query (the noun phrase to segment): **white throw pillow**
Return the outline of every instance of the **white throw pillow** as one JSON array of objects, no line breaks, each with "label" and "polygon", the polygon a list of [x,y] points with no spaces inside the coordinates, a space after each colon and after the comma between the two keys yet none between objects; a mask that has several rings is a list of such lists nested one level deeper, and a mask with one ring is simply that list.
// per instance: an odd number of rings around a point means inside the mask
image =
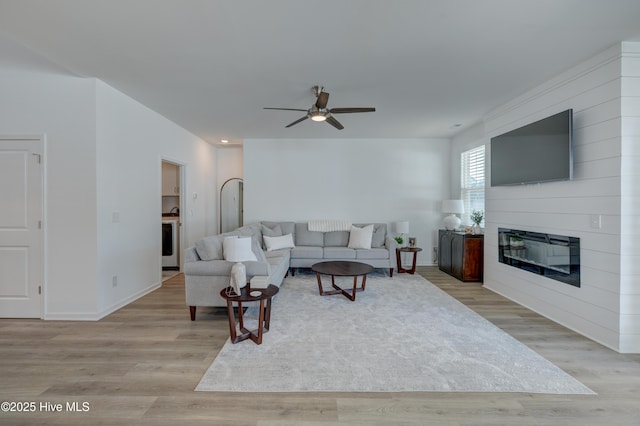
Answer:
[{"label": "white throw pillow", "polygon": [[286,234],[286,235],[274,237],[270,237],[265,235],[263,237],[266,247],[267,251],[271,251],[280,249],[291,248],[295,248],[293,240],[292,234]]},{"label": "white throw pillow", "polygon": [[364,227],[360,228],[353,226],[351,228],[349,239],[348,248],[357,249],[371,249],[374,226],[372,224]]},{"label": "white throw pillow", "polygon": [[256,255],[252,252],[252,241],[251,237],[243,237],[231,236],[224,239],[223,244],[223,249],[224,259],[231,262],[257,261]]}]

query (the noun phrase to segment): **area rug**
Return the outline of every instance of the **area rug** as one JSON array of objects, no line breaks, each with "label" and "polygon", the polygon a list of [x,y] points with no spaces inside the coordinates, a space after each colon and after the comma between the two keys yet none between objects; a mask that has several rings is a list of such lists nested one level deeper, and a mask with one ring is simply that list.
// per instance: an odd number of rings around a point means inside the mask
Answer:
[{"label": "area rug", "polygon": [[[358,293],[355,303],[340,295],[319,297],[315,275],[308,273],[287,278],[273,301],[270,332],[264,334],[262,346],[247,340],[237,344],[226,343],[197,386],[196,391],[276,392],[397,392],[420,391],[449,392],[516,392],[562,394],[594,394],[587,387],[420,276],[401,275],[391,278],[375,273],[367,278],[366,291]],[[257,309],[251,308],[246,312],[255,318]],[[346,279],[341,283],[347,287],[352,280]]]}]

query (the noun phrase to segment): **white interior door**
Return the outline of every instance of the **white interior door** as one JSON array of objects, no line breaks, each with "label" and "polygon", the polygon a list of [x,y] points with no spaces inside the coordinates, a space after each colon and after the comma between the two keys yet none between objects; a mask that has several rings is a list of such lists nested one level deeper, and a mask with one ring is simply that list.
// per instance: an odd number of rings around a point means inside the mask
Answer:
[{"label": "white interior door", "polygon": [[9,318],[42,318],[43,251],[42,246],[43,178],[42,167],[43,141],[39,139],[0,139],[0,317]]}]

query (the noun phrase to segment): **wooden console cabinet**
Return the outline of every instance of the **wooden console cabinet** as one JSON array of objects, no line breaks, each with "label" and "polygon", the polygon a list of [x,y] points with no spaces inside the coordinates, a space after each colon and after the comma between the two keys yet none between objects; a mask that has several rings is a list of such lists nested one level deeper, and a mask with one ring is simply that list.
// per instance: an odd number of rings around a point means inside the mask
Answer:
[{"label": "wooden console cabinet", "polygon": [[482,281],[483,277],[483,248],[484,242],[483,235],[475,235],[452,231],[444,230],[439,230],[439,269],[464,282],[475,282]]}]

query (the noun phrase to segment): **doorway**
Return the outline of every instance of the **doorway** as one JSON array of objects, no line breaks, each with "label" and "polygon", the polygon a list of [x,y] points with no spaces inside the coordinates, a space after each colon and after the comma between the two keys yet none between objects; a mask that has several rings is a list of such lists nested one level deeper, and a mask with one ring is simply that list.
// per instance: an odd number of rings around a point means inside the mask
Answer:
[{"label": "doorway", "polygon": [[184,199],[183,195],[184,169],[184,165],[168,160],[161,160],[162,177],[161,212],[162,223],[161,236],[161,256],[162,282],[178,274],[181,270],[183,239],[183,209]]},{"label": "doorway", "polygon": [[43,236],[44,174],[44,138],[16,138],[0,138],[0,196],[2,200],[2,209],[0,209],[0,272],[0,316],[7,318],[43,318],[44,252]]}]

